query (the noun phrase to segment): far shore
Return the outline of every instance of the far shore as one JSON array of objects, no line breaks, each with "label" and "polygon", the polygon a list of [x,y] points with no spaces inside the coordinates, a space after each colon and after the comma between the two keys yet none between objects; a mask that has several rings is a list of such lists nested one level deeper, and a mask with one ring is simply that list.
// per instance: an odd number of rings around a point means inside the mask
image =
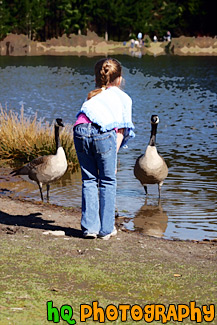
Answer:
[{"label": "far shore", "polygon": [[170,41],[158,42],[152,42],[148,36],[143,41],[143,45],[133,45],[131,41],[121,42],[107,41],[103,38],[98,36],[93,32],[88,32],[87,35],[78,35],[72,34],[68,36],[64,35],[58,38],[53,38],[44,42],[39,42],[28,39],[28,37],[24,35],[9,34],[6,38],[0,41],[0,56],[40,56],[44,55],[59,56],[66,56],[73,55],[94,57],[92,56],[117,55],[128,55],[136,57],[142,57],[143,55],[156,56],[168,55],[189,56],[217,56],[217,38],[207,37],[188,37],[182,36],[178,38],[174,38]]}]

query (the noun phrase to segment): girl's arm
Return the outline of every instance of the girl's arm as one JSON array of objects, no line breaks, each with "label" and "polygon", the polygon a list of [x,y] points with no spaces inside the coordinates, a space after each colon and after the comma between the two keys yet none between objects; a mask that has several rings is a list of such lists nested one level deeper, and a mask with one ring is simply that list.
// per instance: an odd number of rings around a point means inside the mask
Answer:
[{"label": "girl's arm", "polygon": [[124,128],[120,128],[122,129],[118,129],[117,134],[117,153],[119,151],[121,144],[123,140],[124,134]]}]

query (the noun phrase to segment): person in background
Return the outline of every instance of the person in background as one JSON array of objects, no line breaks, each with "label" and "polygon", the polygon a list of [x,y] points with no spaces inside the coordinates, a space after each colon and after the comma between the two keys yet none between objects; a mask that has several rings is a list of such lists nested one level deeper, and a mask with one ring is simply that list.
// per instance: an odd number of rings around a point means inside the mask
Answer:
[{"label": "person in background", "polygon": [[167,40],[168,42],[171,41],[171,35],[170,31],[167,31]]},{"label": "person in background", "polygon": [[115,59],[109,58],[98,61],[95,66],[95,78],[96,88],[90,92],[77,115],[77,120],[74,126],[74,142],[76,151],[80,165],[82,176],[82,208],[81,227],[84,238],[94,238],[98,237],[105,240],[117,234],[115,224],[116,175],[117,152],[127,141],[135,136],[133,131],[134,127],[132,120],[132,99],[124,92],[120,88],[122,81],[122,68],[120,63]]},{"label": "person in background", "polygon": [[138,39],[139,44],[141,47],[142,43],[142,34],[143,33],[139,32],[137,37]]},{"label": "person in background", "polygon": [[130,42],[130,47],[133,48],[134,48],[135,44],[135,40],[133,39],[131,39]]}]

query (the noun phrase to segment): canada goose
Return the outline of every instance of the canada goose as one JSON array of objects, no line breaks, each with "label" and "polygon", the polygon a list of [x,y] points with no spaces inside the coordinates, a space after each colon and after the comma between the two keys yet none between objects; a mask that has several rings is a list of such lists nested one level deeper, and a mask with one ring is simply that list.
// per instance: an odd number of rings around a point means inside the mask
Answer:
[{"label": "canada goose", "polygon": [[159,122],[159,117],[156,115],[151,115],[151,135],[149,143],[146,150],[145,154],[137,158],[134,168],[134,173],[135,177],[139,180],[144,187],[146,193],[147,195],[147,184],[158,184],[159,198],[161,194],[161,187],[165,178],[167,177],[168,173],[168,168],[165,161],[164,161],[163,157],[158,154],[155,144],[157,130],[157,126]]},{"label": "canada goose", "polygon": [[19,169],[15,170],[10,173],[14,176],[19,175],[25,180],[38,185],[40,191],[41,197],[42,202],[43,200],[42,185],[46,183],[47,189],[47,202],[49,202],[49,197],[50,183],[55,181],[62,177],[66,171],[67,167],[67,162],[65,152],[60,142],[59,134],[60,128],[64,127],[63,122],[62,124],[62,119],[58,118],[56,121],[54,131],[55,131],[56,153],[55,155],[39,156],[41,157],[36,158]]}]

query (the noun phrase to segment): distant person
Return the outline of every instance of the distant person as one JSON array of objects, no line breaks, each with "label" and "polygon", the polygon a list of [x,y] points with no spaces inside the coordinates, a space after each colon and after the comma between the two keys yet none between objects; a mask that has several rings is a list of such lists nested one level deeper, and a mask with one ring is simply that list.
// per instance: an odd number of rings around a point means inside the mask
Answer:
[{"label": "distant person", "polygon": [[138,39],[139,45],[142,45],[142,34],[143,33],[139,32],[137,37]]},{"label": "distant person", "polygon": [[95,66],[95,75],[96,89],[89,92],[87,99],[83,104],[77,115],[77,120],[74,126],[74,143],[81,169],[82,177],[82,208],[81,227],[84,238],[94,238],[98,237],[105,240],[117,234],[115,224],[116,175],[117,153],[121,145],[122,147],[130,137],[134,137],[132,118],[132,101],[130,97],[120,89],[122,82],[122,68],[120,63],[115,59],[108,58],[99,60]]},{"label": "distant person", "polygon": [[143,33],[139,32],[137,37],[139,41],[140,40],[142,39],[142,34]]},{"label": "distant person", "polygon": [[131,39],[130,43],[131,41],[130,46],[132,48],[134,48],[135,44],[135,40],[133,39]]},{"label": "distant person", "polygon": [[166,37],[168,42],[171,41],[171,35],[170,31],[167,31],[167,37]]},{"label": "distant person", "polygon": [[154,35],[153,40],[155,42],[159,41],[158,40],[156,35]]}]

